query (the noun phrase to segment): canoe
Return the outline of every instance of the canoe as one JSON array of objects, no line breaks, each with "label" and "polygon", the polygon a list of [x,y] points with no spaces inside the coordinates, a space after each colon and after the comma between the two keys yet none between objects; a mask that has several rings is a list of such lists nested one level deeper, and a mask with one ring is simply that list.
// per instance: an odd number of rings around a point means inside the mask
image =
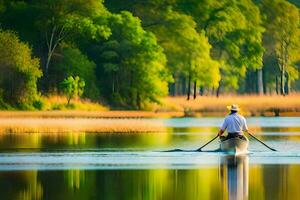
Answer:
[{"label": "canoe", "polygon": [[236,137],[224,140],[220,140],[220,147],[221,151],[232,154],[240,154],[247,153],[248,151],[248,146],[249,142],[247,138],[248,137],[242,136],[238,137]]}]

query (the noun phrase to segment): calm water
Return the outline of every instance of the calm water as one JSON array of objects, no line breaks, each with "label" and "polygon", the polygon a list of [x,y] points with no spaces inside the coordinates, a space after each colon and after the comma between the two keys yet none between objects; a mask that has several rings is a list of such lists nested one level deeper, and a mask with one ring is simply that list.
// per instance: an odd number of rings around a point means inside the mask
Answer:
[{"label": "calm water", "polygon": [[[151,121],[163,121],[168,129],[168,134],[103,134],[99,135],[86,133],[54,134],[8,134],[0,136],[0,199],[93,199],[123,199],[127,200],[160,199],[180,200],[213,199],[300,199],[300,118],[248,118],[248,124],[254,134],[271,146],[279,150],[276,152],[271,152],[255,140],[250,139],[250,151],[249,155],[234,157],[220,153],[202,152],[161,152],[161,151],[177,148],[192,150],[198,148],[213,137],[222,121],[220,118],[151,119]],[[210,150],[218,148],[218,142],[215,141],[205,149]]]}]

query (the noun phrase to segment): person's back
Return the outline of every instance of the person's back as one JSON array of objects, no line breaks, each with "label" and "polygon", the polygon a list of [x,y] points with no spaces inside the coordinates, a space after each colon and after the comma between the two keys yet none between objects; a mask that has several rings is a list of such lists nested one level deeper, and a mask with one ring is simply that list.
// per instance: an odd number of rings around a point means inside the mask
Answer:
[{"label": "person's back", "polygon": [[228,134],[227,138],[230,138],[235,137],[241,135],[243,135],[243,131],[248,131],[248,129],[245,118],[237,113],[239,109],[238,110],[238,106],[234,105],[233,105],[229,107],[229,108],[231,112],[224,120],[219,132],[219,136],[221,136],[227,129]]}]

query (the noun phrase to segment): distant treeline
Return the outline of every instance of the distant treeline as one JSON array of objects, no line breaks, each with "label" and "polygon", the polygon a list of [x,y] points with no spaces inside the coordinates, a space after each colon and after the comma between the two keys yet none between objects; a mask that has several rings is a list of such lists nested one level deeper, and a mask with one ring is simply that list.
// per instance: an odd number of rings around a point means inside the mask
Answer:
[{"label": "distant treeline", "polygon": [[297,83],[300,64],[300,32],[299,9],[294,1],[276,0],[121,0],[0,0],[0,107],[18,106],[22,108],[41,108],[40,95],[46,95],[66,93],[72,96],[72,87],[79,87],[70,80],[80,80],[83,97],[116,107],[131,108],[141,108],[150,102],[157,102],[159,97],[167,95],[187,95],[188,100],[193,93],[195,99],[197,94],[214,95],[218,96],[222,93],[276,93],[284,95],[300,89]]}]

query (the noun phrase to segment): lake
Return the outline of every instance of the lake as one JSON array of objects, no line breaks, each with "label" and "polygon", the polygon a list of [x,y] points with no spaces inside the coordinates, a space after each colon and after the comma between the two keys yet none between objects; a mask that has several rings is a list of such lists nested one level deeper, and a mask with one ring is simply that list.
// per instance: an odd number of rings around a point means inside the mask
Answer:
[{"label": "lake", "polygon": [[[272,152],[256,141],[250,138],[250,151],[248,155],[232,157],[222,153],[208,152],[163,152],[163,151],[177,148],[189,150],[197,149],[215,136],[219,126],[222,122],[222,118],[184,118],[162,119],[143,119],[150,122],[164,123],[167,128],[167,133],[102,134],[90,133],[40,134],[36,133],[28,134],[1,134],[0,139],[0,199],[56,199],[103,199],[112,200],[116,199],[133,200],[163,199],[178,200],[213,199],[300,199],[300,186],[298,178],[300,177],[300,117],[253,117],[247,119],[249,127],[253,134],[278,151]],[[211,150],[218,148],[218,141],[214,141],[204,149]]]}]

